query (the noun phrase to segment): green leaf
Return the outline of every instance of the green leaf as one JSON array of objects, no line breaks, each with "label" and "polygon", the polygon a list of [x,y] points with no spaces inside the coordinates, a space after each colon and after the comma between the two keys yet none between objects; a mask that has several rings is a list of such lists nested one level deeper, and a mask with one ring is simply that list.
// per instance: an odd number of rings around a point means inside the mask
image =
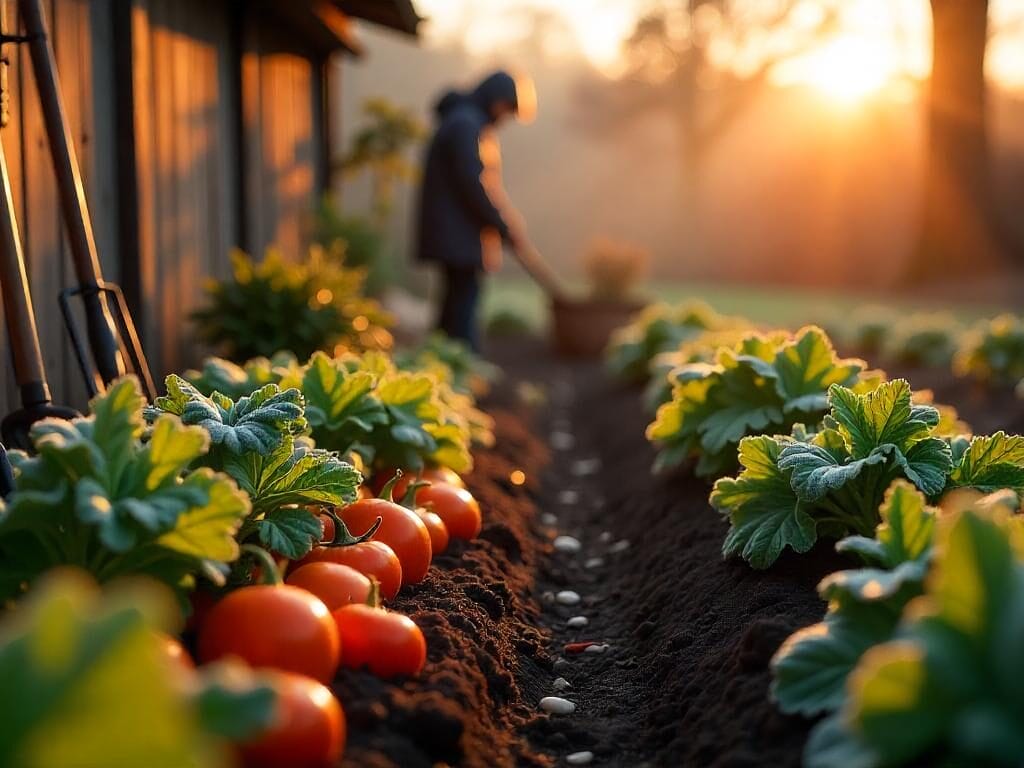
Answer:
[{"label": "green leaf", "polygon": [[338,361],[333,361],[322,353],[315,353],[304,370],[301,387],[306,404],[306,416],[313,430],[314,438],[319,446],[346,453],[356,443],[370,434],[375,426],[385,424],[389,416],[374,391],[378,380],[376,375],[368,371],[350,371]]},{"label": "green leaf", "polygon": [[181,485],[185,489],[195,489],[202,494],[205,502],[186,510],[177,516],[174,528],[161,536],[156,543],[160,546],[197,559],[227,562],[237,559],[239,551],[234,535],[250,509],[249,499],[228,478],[206,469],[199,469],[188,476]]},{"label": "green leaf", "polygon": [[740,461],[744,469],[737,478],[723,478],[715,483],[710,499],[712,506],[729,517],[731,527],[723,545],[723,554],[741,556],[757,569],[771,566],[787,546],[798,552],[808,552],[816,540],[815,522],[806,512],[792,489],[789,476],[778,467],[778,459],[781,447],[777,439],[766,437],[748,437],[741,441],[739,451]]},{"label": "green leaf", "polygon": [[865,458],[878,446],[892,444],[905,453],[915,441],[928,435],[929,429],[938,423],[939,415],[935,408],[925,405],[911,405],[911,388],[905,380],[897,379],[880,385],[874,390],[863,395],[845,387],[834,385],[829,389],[829,398],[832,408],[832,416],[840,424],[850,443],[850,452],[854,458]]},{"label": "green leaf", "polygon": [[158,642],[135,605],[99,604],[96,594],[78,579],[65,573],[52,581],[21,608],[15,621],[8,619],[0,646],[0,672],[9,690],[18,693],[0,703],[0,742],[4,747],[4,764],[24,768],[69,768],[157,766],[182,766],[211,767],[219,763],[210,743],[160,655]]},{"label": "green leaf", "polygon": [[778,462],[780,470],[792,472],[792,485],[799,498],[809,501],[816,501],[854,480],[868,467],[885,464],[895,449],[891,446],[882,446],[874,449],[862,459],[851,460],[847,456],[845,462],[838,461],[834,455],[825,449],[813,444],[796,442],[786,446],[780,454]]},{"label": "green leaf", "polygon": [[202,428],[184,426],[175,415],[158,415],[144,444],[143,400],[135,379],[119,380],[91,403],[93,415],[60,423],[40,422],[32,434],[39,455],[20,460],[15,488],[0,519],[0,559],[16,564],[19,581],[30,581],[53,566],[74,565],[88,570],[101,582],[136,573],[152,575],[178,590],[185,588],[197,573],[216,573],[238,554],[233,534],[247,510],[247,500],[227,478],[206,472],[191,473],[188,468],[206,452],[209,440]]},{"label": "green leaf", "polygon": [[[879,510],[882,522],[877,526],[875,538],[880,547],[878,564],[892,568],[904,562],[917,560],[927,554],[933,543],[937,513],[935,509],[927,506],[925,497],[906,481],[898,480],[891,485]],[[849,551],[843,540],[836,546],[839,551]]]},{"label": "green leaf", "polygon": [[867,366],[863,361],[854,359],[838,360],[829,338],[820,328],[809,326],[797,332],[792,343],[784,345],[776,354],[774,368],[777,373],[776,386],[779,394],[786,402],[786,410],[814,411],[826,409],[827,405],[825,395],[832,384],[849,385]]},{"label": "green leaf", "polygon": [[212,444],[235,454],[253,452],[266,455],[278,447],[284,434],[300,434],[305,427],[302,394],[296,389],[280,390],[276,384],[269,384],[236,402],[215,392],[211,397],[206,397],[185,380],[172,374],[166,380],[168,396],[157,398],[154,410],[177,414],[185,424],[201,426],[208,433]]},{"label": "green leaf", "polygon": [[778,650],[772,660],[773,683],[770,691],[782,712],[809,716],[836,710],[843,703],[847,677],[864,653],[873,646],[891,638],[899,618],[899,610],[884,610],[852,603],[844,610],[829,613],[823,621],[798,631],[789,637]]},{"label": "green leaf", "polygon": [[852,733],[840,714],[834,714],[818,723],[811,732],[805,747],[803,765],[807,768],[878,768],[881,764],[880,757]]},{"label": "green leaf", "polygon": [[284,507],[269,512],[256,523],[261,543],[271,550],[291,559],[297,559],[306,555],[320,539],[322,532],[321,524],[317,516],[307,509],[299,507]]},{"label": "green leaf", "polygon": [[950,477],[950,484],[956,487],[972,487],[985,492],[991,492],[1005,488],[1011,489],[1019,494],[1024,494],[1024,437],[1016,435],[1010,437],[1001,431],[989,436],[974,437],[964,451],[960,451],[954,468]]}]

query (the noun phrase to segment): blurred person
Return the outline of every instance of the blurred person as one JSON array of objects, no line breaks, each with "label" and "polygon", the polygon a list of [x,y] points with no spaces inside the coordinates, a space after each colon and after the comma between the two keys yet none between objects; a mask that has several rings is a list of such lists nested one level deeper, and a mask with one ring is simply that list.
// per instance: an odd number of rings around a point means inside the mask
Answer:
[{"label": "blurred person", "polygon": [[478,306],[483,272],[494,272],[501,266],[502,246],[508,244],[522,261],[528,260],[532,254],[521,217],[510,205],[502,187],[500,175],[501,152],[494,130],[511,116],[527,123],[532,117],[534,102],[533,85],[528,79],[518,79],[501,70],[485,78],[470,92],[447,91],[436,104],[437,127],[427,148],[418,206],[417,259],[438,264],[443,284],[437,326],[451,337],[466,341],[479,351]]}]

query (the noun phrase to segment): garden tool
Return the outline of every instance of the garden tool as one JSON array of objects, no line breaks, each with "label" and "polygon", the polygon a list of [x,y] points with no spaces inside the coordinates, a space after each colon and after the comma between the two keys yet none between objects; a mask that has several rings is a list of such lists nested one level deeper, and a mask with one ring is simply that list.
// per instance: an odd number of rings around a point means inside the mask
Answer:
[{"label": "garden tool", "polygon": [[42,359],[35,318],[14,208],[5,154],[0,142],[0,284],[15,376],[20,392],[21,408],[11,413],[0,422],[0,433],[5,444],[26,449],[30,447],[28,432],[33,423],[47,417],[71,418],[77,415],[74,410],[53,405]]},{"label": "garden tool", "polygon": [[[90,396],[97,394],[116,378],[126,373],[136,373],[148,399],[156,397],[153,380],[130,312],[119,287],[103,279],[77,158],[63,103],[53,50],[47,34],[42,0],[18,0],[25,33],[22,37],[5,36],[2,40],[27,44],[44,119],[77,285],[64,291],[60,297],[61,310]],[[86,330],[84,340],[71,308],[72,297],[80,297],[83,306]]]}]

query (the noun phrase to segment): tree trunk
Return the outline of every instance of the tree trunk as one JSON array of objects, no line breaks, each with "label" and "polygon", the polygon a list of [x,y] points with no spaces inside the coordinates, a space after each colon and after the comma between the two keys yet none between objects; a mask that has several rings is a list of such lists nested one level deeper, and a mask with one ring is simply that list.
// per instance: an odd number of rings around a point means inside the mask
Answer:
[{"label": "tree trunk", "polygon": [[921,231],[917,249],[907,274],[910,280],[940,282],[970,274],[997,269],[1002,263],[998,221],[990,175],[986,117],[984,64],[988,29],[988,0],[931,0],[933,35],[933,62],[927,101],[927,147]]}]

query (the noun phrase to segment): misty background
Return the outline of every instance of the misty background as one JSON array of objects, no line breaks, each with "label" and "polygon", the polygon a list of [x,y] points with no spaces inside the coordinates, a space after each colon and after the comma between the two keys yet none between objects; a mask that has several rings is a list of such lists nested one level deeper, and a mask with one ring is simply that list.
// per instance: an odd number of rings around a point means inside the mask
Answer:
[{"label": "misty background", "polygon": [[[531,125],[511,124],[501,129],[504,183],[515,206],[524,214],[532,240],[563,276],[572,280],[587,244],[599,234],[629,241],[649,250],[651,280],[707,280],[873,290],[891,287],[906,270],[920,230],[926,135],[923,79],[908,78],[893,89],[848,103],[830,101],[805,84],[782,85],[762,78],[751,87],[709,89],[702,97],[741,93],[697,148],[680,130],[680,101],[629,75],[610,76],[580,52],[549,44],[567,39],[563,17],[528,8],[515,17],[517,33],[497,50],[476,50],[457,35],[426,35],[418,43],[367,28],[360,30],[369,54],[362,60],[345,62],[336,109],[343,147],[358,127],[360,107],[369,98],[386,94],[391,101],[414,111],[428,127],[433,125],[432,104],[449,87],[469,87],[495,67],[525,70],[536,80],[539,113]],[[992,182],[1002,219],[1019,234],[1024,221],[1024,94],[1018,86],[990,81],[987,94]],[[400,184],[389,228],[392,254],[402,271],[414,269],[409,249],[415,188]],[[342,208],[357,213],[369,208],[369,184],[362,178],[340,182]],[[409,273],[413,285],[425,279],[419,270]]]}]

